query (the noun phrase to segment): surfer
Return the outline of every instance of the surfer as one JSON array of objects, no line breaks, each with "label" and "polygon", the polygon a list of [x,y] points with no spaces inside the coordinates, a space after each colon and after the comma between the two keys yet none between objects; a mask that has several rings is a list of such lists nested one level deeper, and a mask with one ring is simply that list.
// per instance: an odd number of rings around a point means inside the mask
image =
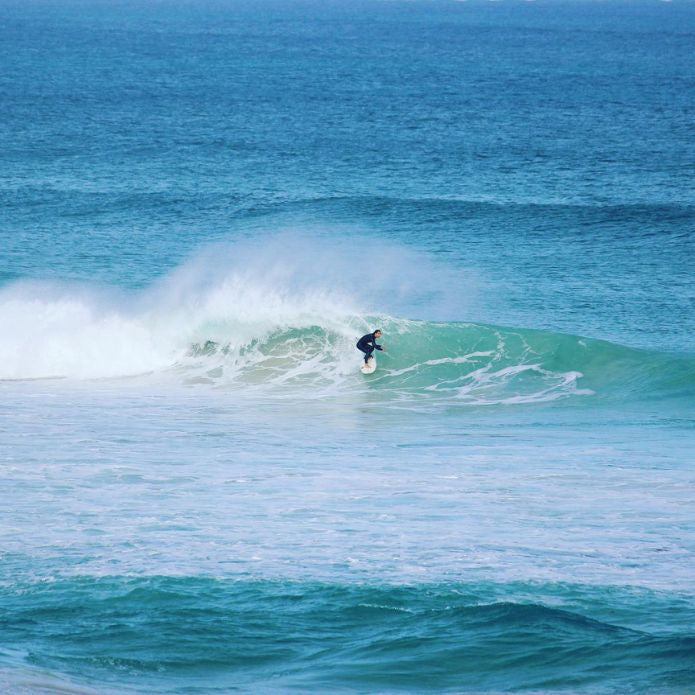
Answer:
[{"label": "surfer", "polygon": [[359,350],[365,353],[364,361],[366,365],[372,354],[375,349],[381,351],[383,350],[383,346],[376,343],[376,339],[380,338],[382,334],[381,330],[377,329],[371,333],[369,333],[360,338],[356,345]]}]

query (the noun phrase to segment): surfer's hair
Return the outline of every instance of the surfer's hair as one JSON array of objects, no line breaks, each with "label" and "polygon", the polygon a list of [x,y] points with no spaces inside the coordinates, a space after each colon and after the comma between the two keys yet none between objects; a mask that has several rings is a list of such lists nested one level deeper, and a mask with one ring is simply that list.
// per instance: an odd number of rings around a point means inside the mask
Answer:
[{"label": "surfer's hair", "polygon": [[382,333],[381,329],[378,329],[378,328],[373,331],[372,335],[376,334],[377,332]]}]

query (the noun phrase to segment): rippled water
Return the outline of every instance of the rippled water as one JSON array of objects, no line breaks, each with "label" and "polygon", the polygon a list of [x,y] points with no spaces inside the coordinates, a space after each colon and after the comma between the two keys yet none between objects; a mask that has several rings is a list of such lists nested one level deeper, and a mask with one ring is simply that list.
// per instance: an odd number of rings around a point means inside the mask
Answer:
[{"label": "rippled water", "polygon": [[[0,82],[3,214],[0,224],[0,464],[4,504],[0,516],[0,689],[14,693],[179,693],[320,691],[688,693],[695,682],[693,472],[695,202],[692,195],[693,7],[676,3],[148,3],[4,3],[0,18],[6,50]],[[376,373],[364,377],[354,342],[376,326],[385,333]]]}]

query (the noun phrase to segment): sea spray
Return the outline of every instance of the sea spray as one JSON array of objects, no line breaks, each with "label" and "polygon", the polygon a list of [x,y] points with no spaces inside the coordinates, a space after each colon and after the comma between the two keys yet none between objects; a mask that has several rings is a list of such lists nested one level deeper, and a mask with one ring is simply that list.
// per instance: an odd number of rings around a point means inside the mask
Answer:
[{"label": "sea spray", "polygon": [[328,250],[319,237],[287,232],[258,240],[209,246],[186,263],[143,290],[127,290],[77,283],[21,281],[0,288],[0,320],[4,336],[0,344],[0,378],[18,379],[56,377],[93,378],[123,376],[162,371],[179,363],[196,341],[221,341],[239,350],[282,329],[305,329],[314,326],[343,335],[346,344],[369,326],[366,315],[370,308],[410,306],[415,315],[425,307],[447,304],[457,293],[444,291],[452,271],[436,261],[398,245],[358,237]]},{"label": "sea spray", "polygon": [[[17,283],[0,291],[0,318],[6,330],[0,343],[0,379],[23,379],[59,377],[80,379],[109,378],[153,374],[177,384],[209,385],[239,391],[298,397],[338,397],[377,388],[383,403],[439,402],[462,405],[482,405],[536,403],[572,397],[644,398],[692,394],[695,377],[695,358],[627,348],[611,343],[552,332],[469,323],[421,321],[384,315],[358,313],[354,303],[312,283],[299,288],[287,274],[281,281],[276,272],[264,277],[252,270],[229,269],[208,275],[186,266],[159,285],[141,293],[110,293],[85,286]],[[384,330],[388,349],[372,379],[359,378],[356,367],[359,361],[354,345],[358,336],[377,325]]]}]

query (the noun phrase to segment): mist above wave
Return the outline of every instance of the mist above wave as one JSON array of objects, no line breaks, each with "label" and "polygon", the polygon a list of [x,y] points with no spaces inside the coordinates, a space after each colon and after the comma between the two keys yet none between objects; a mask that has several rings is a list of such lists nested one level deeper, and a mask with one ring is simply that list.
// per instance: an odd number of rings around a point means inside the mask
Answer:
[{"label": "mist above wave", "polygon": [[197,341],[222,340],[239,348],[284,328],[298,329],[318,326],[352,341],[353,335],[372,328],[364,317],[392,313],[423,318],[440,318],[472,283],[440,262],[396,245],[354,235],[346,239],[288,232],[257,240],[211,246],[149,287],[139,292],[61,282],[18,281],[0,289],[0,321],[5,336],[0,341],[0,377],[17,379],[51,377],[91,378],[124,376],[165,370],[179,363]]}]

